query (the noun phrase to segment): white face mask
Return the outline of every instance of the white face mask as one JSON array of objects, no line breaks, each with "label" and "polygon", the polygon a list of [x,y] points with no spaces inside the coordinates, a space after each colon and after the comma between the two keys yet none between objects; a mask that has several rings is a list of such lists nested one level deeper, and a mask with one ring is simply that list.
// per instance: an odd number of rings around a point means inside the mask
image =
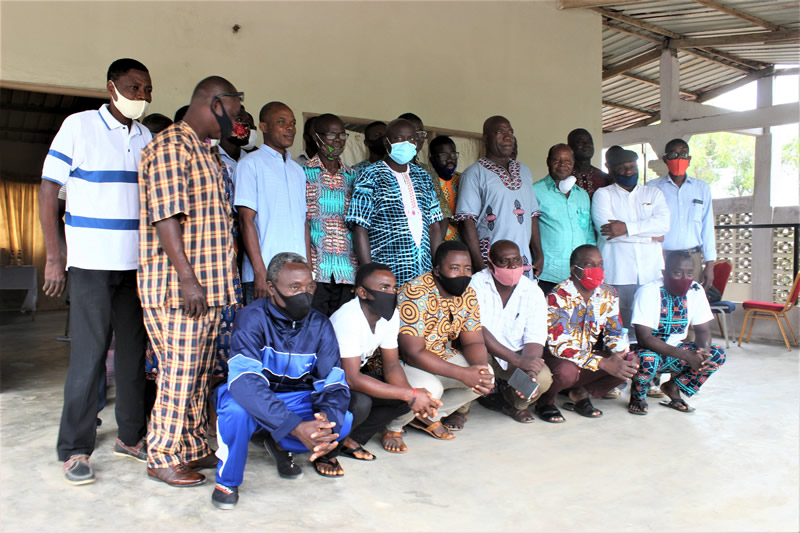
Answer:
[{"label": "white face mask", "polygon": [[569,176],[558,183],[558,187],[561,192],[565,195],[569,193],[571,189],[576,183],[576,178],[573,176]]},{"label": "white face mask", "polygon": [[254,149],[257,143],[257,129],[250,129],[249,139],[247,144],[241,148],[245,151],[250,151]]},{"label": "white face mask", "polygon": [[120,94],[113,82],[111,82],[117,98],[114,102],[114,106],[119,110],[122,115],[130,119],[135,120],[143,115],[149,103],[145,100],[131,100]]},{"label": "white face mask", "polygon": [[217,139],[207,138],[204,142],[211,148],[218,146],[219,142],[221,142]]}]

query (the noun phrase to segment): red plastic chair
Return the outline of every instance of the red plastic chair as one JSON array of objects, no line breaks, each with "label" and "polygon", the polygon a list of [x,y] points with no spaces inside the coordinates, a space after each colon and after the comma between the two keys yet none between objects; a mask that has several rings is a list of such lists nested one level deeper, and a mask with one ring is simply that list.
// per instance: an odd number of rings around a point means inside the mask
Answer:
[{"label": "red plastic chair", "polygon": [[[729,332],[727,316],[735,311],[736,305],[732,302],[722,300],[710,305],[712,312],[716,318],[721,332],[725,340],[726,347],[730,346],[729,337]],[[732,268],[731,262],[727,260],[719,260],[714,265],[714,280],[712,284],[720,293],[724,297],[724,292],[727,285]]]},{"label": "red plastic chair", "polygon": [[753,325],[755,319],[763,319],[776,321],[783,337],[787,350],[791,351],[791,346],[788,339],[782,324],[781,319],[785,320],[791,336],[792,344],[798,345],[797,339],[787,315],[788,312],[794,307],[800,293],[800,272],[795,278],[786,303],[782,304],[756,301],[747,301],[743,302],[742,307],[748,310],[744,318],[743,324],[738,344],[741,346],[743,335],[749,319],[750,325],[746,341],[750,341]]}]

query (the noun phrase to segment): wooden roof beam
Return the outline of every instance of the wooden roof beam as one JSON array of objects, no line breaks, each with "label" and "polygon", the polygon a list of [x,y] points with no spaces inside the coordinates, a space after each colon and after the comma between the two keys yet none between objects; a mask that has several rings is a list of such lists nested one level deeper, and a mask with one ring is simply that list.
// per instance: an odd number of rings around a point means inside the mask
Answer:
[{"label": "wooden roof beam", "polygon": [[702,48],[712,46],[719,46],[745,44],[759,44],[781,42],[794,43],[800,41],[800,31],[788,30],[781,31],[759,32],[712,37],[699,38],[671,39],[668,44],[670,48],[678,49],[687,48]]},{"label": "wooden roof beam", "polygon": [[616,65],[604,68],[602,75],[602,81],[618,75],[622,73],[659,59],[661,55],[661,48],[655,48],[632,59]]},{"label": "wooden roof beam", "polygon": [[[653,86],[660,87],[660,82],[656,80],[633,74],[627,73],[620,73],[619,75],[624,77],[638,81]],[[683,89],[679,89],[679,93],[692,98],[697,98],[699,95],[699,93]]]},{"label": "wooden roof beam", "polygon": [[645,109],[622,104],[603,99],[602,101],[602,105],[634,113],[636,113],[650,117],[654,116],[654,112]]},{"label": "wooden roof beam", "polygon": [[602,0],[559,0],[557,7],[561,10],[568,9],[581,9],[611,5],[631,4],[645,1],[643,0],[618,0],[614,1]]},{"label": "wooden roof beam", "polygon": [[700,93],[696,101],[698,103],[702,103],[735,89],[743,86],[762,77],[773,75],[775,70],[772,66],[752,73],[732,82],[717,88],[706,91]]},{"label": "wooden roof beam", "polygon": [[714,0],[694,0],[695,2],[713,9],[722,12],[750,23],[767,29],[773,31],[778,31],[786,29],[755,16],[751,15],[729,6],[723,4]]}]

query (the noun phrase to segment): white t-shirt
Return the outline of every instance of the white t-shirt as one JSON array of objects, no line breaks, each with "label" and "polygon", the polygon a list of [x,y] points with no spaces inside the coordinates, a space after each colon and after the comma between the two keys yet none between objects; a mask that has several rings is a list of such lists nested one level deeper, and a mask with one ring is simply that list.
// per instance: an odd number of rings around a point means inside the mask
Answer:
[{"label": "white t-shirt", "polygon": [[400,324],[399,315],[396,309],[390,321],[379,318],[373,333],[360,304],[360,299],[356,297],[345,304],[333,314],[330,318],[338,340],[341,358],[360,357],[362,368],[378,348],[385,349],[396,349],[398,345],[398,337]]},{"label": "white t-shirt", "polygon": [[[470,286],[475,290],[479,305],[482,325],[505,347],[515,352],[521,351],[526,343],[546,344],[547,338],[547,306],[543,292],[536,283],[523,276],[518,283],[504,308],[489,268],[485,268],[472,276]],[[502,368],[507,370],[507,361],[496,358]]]},{"label": "white t-shirt", "polygon": [[[655,330],[659,328],[662,314],[678,312],[680,310],[667,310],[663,306],[661,291],[663,280],[656,280],[640,287],[635,293],[631,323],[638,324]],[[686,337],[690,326],[707,323],[713,319],[713,315],[705,293],[699,284],[693,282],[686,295],[685,302],[686,307],[687,327],[670,335],[665,342],[672,346],[678,346]]]}]

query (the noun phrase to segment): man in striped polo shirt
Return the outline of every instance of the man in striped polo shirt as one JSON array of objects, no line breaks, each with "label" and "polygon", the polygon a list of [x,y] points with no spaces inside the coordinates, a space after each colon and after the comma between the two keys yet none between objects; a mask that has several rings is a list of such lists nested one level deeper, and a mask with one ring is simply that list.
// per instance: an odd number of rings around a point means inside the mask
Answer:
[{"label": "man in striped polo shirt", "polygon": [[[69,271],[71,349],[57,449],[67,482],[74,485],[93,483],[96,479],[88,460],[95,446],[98,397],[96,384],[104,370],[104,359],[112,329],[118,338],[115,355],[117,438],[114,447],[115,454],[146,462],[144,396],[144,361],[146,336],[137,288],[139,206],[137,170],[141,151],[152,138],[151,133],[136,120],[142,116],[151,99],[152,85],[147,68],[138,61],[126,58],[115,61],[109,67],[106,80],[110,101],[99,109],[77,113],[66,118],[52,143],[44,164],[39,199],[41,220],[47,256],[43,291],[49,296],[60,296],[66,284],[65,266]],[[67,199],[65,218],[67,250],[67,262],[64,266],[59,245],[58,191],[66,185]]]}]

